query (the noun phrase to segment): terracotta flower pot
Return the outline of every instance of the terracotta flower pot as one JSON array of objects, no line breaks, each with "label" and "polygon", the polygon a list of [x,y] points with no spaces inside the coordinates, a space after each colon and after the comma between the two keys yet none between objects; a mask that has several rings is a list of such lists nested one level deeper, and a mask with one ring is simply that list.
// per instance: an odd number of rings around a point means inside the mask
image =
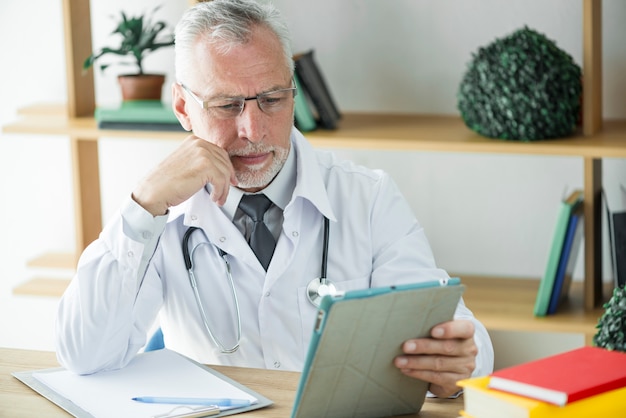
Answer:
[{"label": "terracotta flower pot", "polygon": [[162,89],[166,75],[158,74],[132,74],[130,75],[119,75],[118,78],[122,93],[122,98],[124,101],[137,100],[161,100],[162,94]]}]

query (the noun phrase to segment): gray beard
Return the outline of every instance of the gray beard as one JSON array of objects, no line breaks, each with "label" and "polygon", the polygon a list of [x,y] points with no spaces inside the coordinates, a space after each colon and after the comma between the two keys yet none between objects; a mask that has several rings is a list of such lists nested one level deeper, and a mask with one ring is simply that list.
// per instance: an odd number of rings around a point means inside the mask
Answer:
[{"label": "gray beard", "polygon": [[242,189],[257,188],[264,188],[273,180],[283,167],[288,155],[288,149],[284,148],[274,148],[274,158],[272,163],[265,171],[253,171],[237,172],[236,176],[238,183],[237,187]]}]

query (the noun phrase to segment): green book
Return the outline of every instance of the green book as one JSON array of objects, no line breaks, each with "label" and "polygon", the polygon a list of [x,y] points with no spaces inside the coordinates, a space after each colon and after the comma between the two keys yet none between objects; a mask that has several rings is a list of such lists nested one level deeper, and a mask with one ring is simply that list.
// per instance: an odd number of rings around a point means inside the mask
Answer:
[{"label": "green book", "polygon": [[558,268],[565,240],[570,219],[577,208],[582,204],[583,198],[583,190],[575,190],[565,200],[561,202],[554,234],[545,272],[540,282],[534,308],[534,316],[544,316],[547,314],[554,286]]},{"label": "green book", "polygon": [[317,123],[309,106],[303,87],[296,74],[294,72],[294,78],[296,86],[298,92],[295,97],[295,106],[294,115],[296,127],[303,132],[311,131],[317,128]]},{"label": "green book", "polygon": [[111,108],[103,107],[96,108],[95,113],[95,117],[99,128],[104,129],[169,130],[178,131],[183,129],[170,106],[163,103],[157,100],[139,100],[135,101],[125,101],[118,107]]}]

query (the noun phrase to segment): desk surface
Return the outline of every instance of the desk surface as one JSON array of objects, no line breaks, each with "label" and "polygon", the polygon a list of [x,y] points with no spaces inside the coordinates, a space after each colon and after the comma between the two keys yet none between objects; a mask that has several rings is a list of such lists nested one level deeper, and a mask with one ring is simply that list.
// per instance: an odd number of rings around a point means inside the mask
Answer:
[{"label": "desk surface", "polygon": [[[0,348],[0,416],[23,417],[43,416],[50,417],[68,417],[69,415],[62,409],[38,394],[11,375],[11,372],[59,367],[53,352]],[[290,372],[217,366],[211,366],[216,370],[228,376],[271,399],[275,403],[270,407],[235,416],[248,417],[268,417],[277,418],[290,416],[300,373]],[[422,411],[417,415],[409,415],[422,418],[456,418],[463,405],[462,399],[451,400],[427,399]]]}]

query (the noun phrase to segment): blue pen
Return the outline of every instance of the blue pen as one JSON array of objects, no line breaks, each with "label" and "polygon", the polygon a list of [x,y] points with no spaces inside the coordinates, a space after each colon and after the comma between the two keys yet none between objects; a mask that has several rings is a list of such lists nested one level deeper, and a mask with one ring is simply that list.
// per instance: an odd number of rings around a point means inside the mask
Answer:
[{"label": "blue pen", "polygon": [[172,397],[161,397],[143,396],[141,397],[134,397],[132,400],[145,403],[169,404],[182,405],[200,405],[224,407],[242,407],[251,406],[251,401],[243,399],[219,398],[194,398]]}]

